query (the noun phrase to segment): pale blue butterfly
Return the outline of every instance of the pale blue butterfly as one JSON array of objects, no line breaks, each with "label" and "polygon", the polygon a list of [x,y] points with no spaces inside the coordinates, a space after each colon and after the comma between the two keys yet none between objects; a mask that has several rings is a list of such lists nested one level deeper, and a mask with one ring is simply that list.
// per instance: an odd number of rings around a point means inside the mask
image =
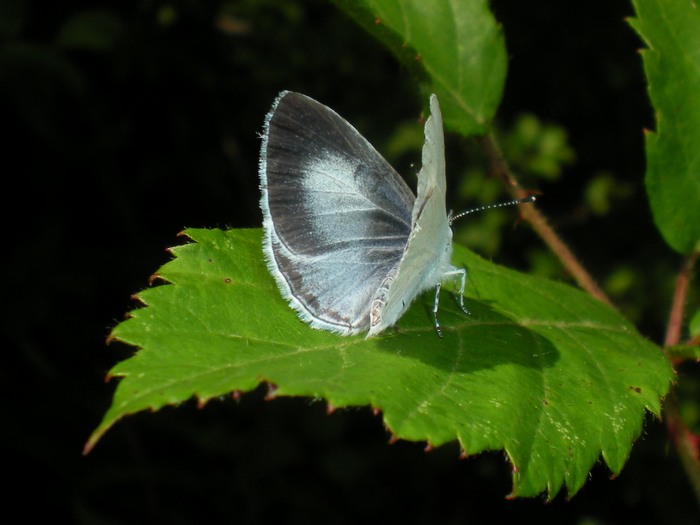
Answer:
[{"label": "pale blue butterfly", "polygon": [[283,296],[305,321],[313,327],[347,335],[367,332],[367,337],[375,336],[397,322],[417,296],[427,289],[435,288],[434,317],[435,329],[441,334],[437,318],[439,293],[442,281],[453,278],[459,281],[457,297],[462,310],[466,271],[451,264],[452,232],[445,202],[446,184],[442,117],[436,95],[430,97],[430,115],[425,124],[425,139],[416,197],[398,174],[357,130],[331,109],[302,94],[284,91],[277,97],[265,121],[259,169],[261,182],[264,237],[263,246],[266,262]]}]

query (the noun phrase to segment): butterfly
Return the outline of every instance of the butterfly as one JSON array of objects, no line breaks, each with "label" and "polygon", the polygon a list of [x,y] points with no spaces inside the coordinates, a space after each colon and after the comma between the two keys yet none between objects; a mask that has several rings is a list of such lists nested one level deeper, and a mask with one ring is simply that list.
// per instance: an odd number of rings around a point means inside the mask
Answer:
[{"label": "butterfly", "polygon": [[467,270],[451,265],[452,232],[446,206],[446,181],[442,116],[436,95],[430,96],[430,117],[425,121],[422,163],[418,176],[417,197],[393,168],[355,128],[331,109],[300,93],[282,91],[265,118],[259,167],[264,236],[263,249],[267,265],[283,296],[303,320],[315,328],[350,335],[367,332],[367,337],[375,336],[396,323],[418,295],[431,288],[436,289],[433,310],[435,328],[441,336],[437,315],[441,284],[449,278],[459,281],[457,296],[459,305],[464,311],[463,296]]}]

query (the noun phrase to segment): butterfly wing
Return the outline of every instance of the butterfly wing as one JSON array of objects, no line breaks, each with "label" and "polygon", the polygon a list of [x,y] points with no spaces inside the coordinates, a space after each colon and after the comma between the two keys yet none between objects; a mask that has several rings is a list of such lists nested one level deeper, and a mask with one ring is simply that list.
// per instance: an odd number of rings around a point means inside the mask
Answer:
[{"label": "butterfly wing", "polygon": [[371,145],[350,124],[328,107],[298,93],[281,92],[266,119],[260,161],[261,203],[264,219],[264,251],[268,267],[284,296],[302,319],[314,327],[349,335],[369,329],[369,311],[372,298],[389,271],[401,261],[411,230],[411,215],[415,197],[402,179]]},{"label": "butterfly wing", "polygon": [[456,269],[450,265],[452,232],[449,225],[446,207],[446,173],[444,151],[443,123],[437,97],[433,94],[430,99],[431,115],[425,123],[425,140],[422,152],[422,166],[418,176],[417,196],[412,211],[412,228],[406,248],[399,264],[380,287],[372,303],[370,316],[371,324],[368,337],[379,333],[396,322],[419,294],[441,282],[443,275]]}]

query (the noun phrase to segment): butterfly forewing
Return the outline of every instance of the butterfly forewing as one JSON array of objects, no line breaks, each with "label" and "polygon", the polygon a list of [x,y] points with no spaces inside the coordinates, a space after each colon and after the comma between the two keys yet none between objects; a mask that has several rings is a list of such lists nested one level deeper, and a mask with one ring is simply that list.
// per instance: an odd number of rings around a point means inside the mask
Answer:
[{"label": "butterfly forewing", "polygon": [[264,247],[268,266],[283,294],[304,320],[317,327],[349,335],[369,329],[369,309],[372,298],[389,271],[397,266],[403,255],[411,230],[411,213],[415,198],[406,184],[394,170],[354,128],[332,110],[300,93],[282,92],[266,119],[261,156],[260,171],[265,234]]}]

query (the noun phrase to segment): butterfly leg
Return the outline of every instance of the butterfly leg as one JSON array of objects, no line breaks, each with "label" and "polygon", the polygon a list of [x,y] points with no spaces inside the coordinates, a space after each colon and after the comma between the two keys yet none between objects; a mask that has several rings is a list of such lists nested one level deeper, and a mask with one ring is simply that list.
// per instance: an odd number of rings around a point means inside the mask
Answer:
[{"label": "butterfly leg", "polygon": [[466,284],[467,274],[467,270],[464,268],[454,268],[443,275],[443,279],[452,278],[458,279],[459,283],[458,291],[454,294],[457,303],[460,308],[466,315],[471,315],[464,305],[464,292]]},{"label": "butterfly leg", "polygon": [[438,319],[439,299],[441,287],[441,282],[436,285],[435,293],[433,310],[434,322],[434,327],[438,336],[442,339],[443,335],[439,323]]},{"label": "butterfly leg", "polygon": [[467,274],[467,270],[464,268],[459,268],[454,271],[455,275],[458,276],[460,283],[459,289],[456,295],[456,299],[458,304],[460,308],[466,315],[471,315],[464,305],[464,293],[466,282]]},{"label": "butterfly leg", "polygon": [[[467,315],[471,315],[464,305],[464,292],[466,284],[467,274],[467,270],[464,268],[453,268],[452,270],[443,275],[443,278],[455,278],[459,279],[459,288],[455,295],[456,300],[460,309]],[[442,338],[443,336],[438,319],[439,299],[441,288],[441,282],[436,285],[433,310],[434,322],[434,326],[438,336]]]}]

